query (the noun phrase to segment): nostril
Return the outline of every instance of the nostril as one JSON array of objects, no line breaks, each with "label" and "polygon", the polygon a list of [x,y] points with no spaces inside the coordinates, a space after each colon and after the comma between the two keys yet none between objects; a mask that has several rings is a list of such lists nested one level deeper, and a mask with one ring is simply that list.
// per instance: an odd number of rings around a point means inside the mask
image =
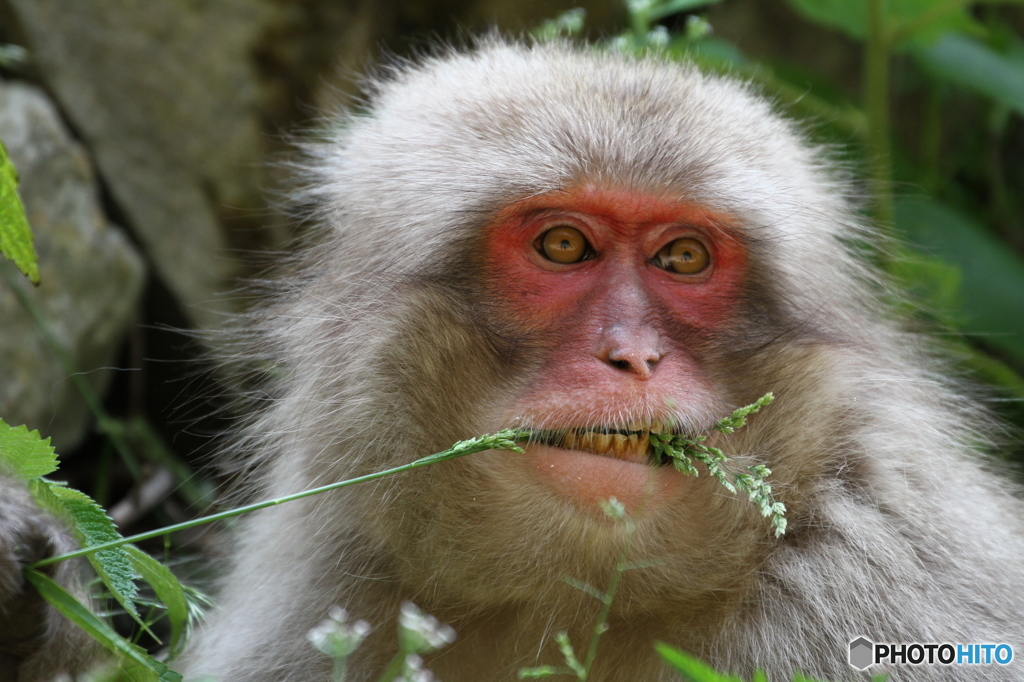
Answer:
[{"label": "nostril", "polygon": [[608,364],[621,371],[643,375],[650,375],[655,369],[659,362],[659,358],[648,358],[644,359],[638,358],[633,358],[629,359],[608,359]]},{"label": "nostril", "polygon": [[594,354],[600,360],[619,371],[643,379],[650,378],[662,357],[659,334],[656,329],[634,321],[633,323],[618,323],[601,330],[601,337]]}]

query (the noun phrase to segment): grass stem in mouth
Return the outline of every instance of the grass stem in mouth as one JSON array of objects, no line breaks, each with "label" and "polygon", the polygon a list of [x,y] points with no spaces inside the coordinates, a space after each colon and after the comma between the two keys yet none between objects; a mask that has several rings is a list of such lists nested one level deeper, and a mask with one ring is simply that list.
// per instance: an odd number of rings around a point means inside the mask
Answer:
[{"label": "grass stem in mouth", "polygon": [[[747,417],[758,412],[774,400],[773,393],[767,393],[752,404],[737,409],[731,415],[720,420],[703,433],[687,434],[665,429],[663,423],[651,424],[649,429],[623,429],[616,427],[579,427],[566,429],[529,431],[529,440],[567,449],[584,451],[599,455],[626,459],[629,454],[638,454],[642,444],[644,454],[656,465],[671,465],[684,474],[698,476],[700,472],[694,464],[700,462],[713,477],[732,493],[744,492],[758,507],[762,515],[771,518],[776,538],[785,533],[787,523],[784,504],[775,500],[767,477],[772,473],[769,468],[760,464],[734,469],[728,465],[729,459],[721,449],[704,444],[713,431],[727,435],[746,425]],[[635,434],[636,443],[631,440]]]}]

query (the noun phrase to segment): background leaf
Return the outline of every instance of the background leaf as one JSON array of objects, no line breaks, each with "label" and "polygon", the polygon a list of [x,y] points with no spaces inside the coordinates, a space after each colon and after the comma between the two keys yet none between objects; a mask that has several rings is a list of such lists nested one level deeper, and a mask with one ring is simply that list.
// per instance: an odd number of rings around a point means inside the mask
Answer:
[{"label": "background leaf", "polygon": [[896,223],[911,242],[925,253],[957,266],[961,273],[961,289],[965,305],[956,315],[961,321],[959,327],[965,332],[1005,352],[1018,362],[1024,363],[1024,317],[1020,313],[1024,305],[1024,262],[981,225],[966,215],[927,197],[900,197],[896,203]]},{"label": "background leaf", "polygon": [[3,464],[3,471],[22,479],[27,480],[48,474],[57,469],[57,457],[49,438],[42,439],[38,431],[29,431],[26,425],[11,427],[0,418],[0,460]]},{"label": "background leaf", "polygon": [[[939,3],[934,0],[889,0],[885,5],[887,27],[891,30],[907,32],[904,43],[926,44],[935,40],[949,31],[980,32],[981,28],[967,10],[967,2],[959,4]],[[788,0],[789,4],[809,20],[839,29],[857,40],[864,40],[868,31],[868,0]]]},{"label": "background leaf", "polygon": [[126,545],[124,548],[130,557],[133,567],[152,588],[159,599],[167,608],[167,616],[171,626],[171,638],[169,646],[169,656],[173,658],[181,649],[187,629],[189,618],[189,605],[183,586],[171,570],[143,551],[132,545]]},{"label": "background leaf", "polygon": [[976,92],[1004,104],[1019,114],[1024,114],[1024,57],[1016,55],[1003,55],[981,42],[965,35],[952,32],[933,45],[915,51],[915,57],[925,70],[934,76],[966,89]]},{"label": "background leaf", "polygon": [[[103,509],[84,493],[43,479],[33,480],[30,489],[39,504],[70,521],[73,533],[83,547],[90,547],[122,538],[112,520],[108,517]],[[123,546],[98,551],[87,555],[88,560],[116,601],[141,625],[145,628],[133,603],[137,597],[136,574],[128,553]]]},{"label": "background leaf", "polygon": [[18,176],[5,148],[0,142],[0,255],[13,261],[21,271],[35,284],[39,284],[39,274],[36,254],[32,240],[32,234],[26,218],[24,207],[17,192]]}]

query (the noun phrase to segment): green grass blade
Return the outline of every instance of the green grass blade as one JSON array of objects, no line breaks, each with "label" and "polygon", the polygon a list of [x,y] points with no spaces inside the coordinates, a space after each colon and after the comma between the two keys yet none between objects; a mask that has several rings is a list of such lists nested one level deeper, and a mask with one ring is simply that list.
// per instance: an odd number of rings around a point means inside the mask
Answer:
[{"label": "green grass blade", "polygon": [[152,588],[156,595],[167,609],[167,615],[171,628],[171,636],[169,646],[169,654],[171,658],[180,652],[188,627],[190,609],[184,588],[172,571],[155,559],[133,545],[126,545],[124,548],[130,557],[133,568]]},{"label": "green grass blade", "polygon": [[25,570],[25,577],[48,603],[116,656],[125,677],[133,682],[181,682],[182,676],[150,656],[141,648],[124,639],[58,584],[45,575],[33,570]]}]

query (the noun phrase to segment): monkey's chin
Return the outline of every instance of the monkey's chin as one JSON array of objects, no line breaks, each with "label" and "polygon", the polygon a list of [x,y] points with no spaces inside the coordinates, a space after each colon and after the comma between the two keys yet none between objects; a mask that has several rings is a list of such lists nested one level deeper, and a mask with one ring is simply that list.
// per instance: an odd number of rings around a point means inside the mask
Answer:
[{"label": "monkey's chin", "polygon": [[689,478],[669,466],[662,466],[541,444],[532,444],[525,449],[525,456],[540,482],[560,497],[567,499],[587,512],[601,514],[601,502],[613,497],[621,501],[631,515],[640,516],[668,506],[682,495]]}]

